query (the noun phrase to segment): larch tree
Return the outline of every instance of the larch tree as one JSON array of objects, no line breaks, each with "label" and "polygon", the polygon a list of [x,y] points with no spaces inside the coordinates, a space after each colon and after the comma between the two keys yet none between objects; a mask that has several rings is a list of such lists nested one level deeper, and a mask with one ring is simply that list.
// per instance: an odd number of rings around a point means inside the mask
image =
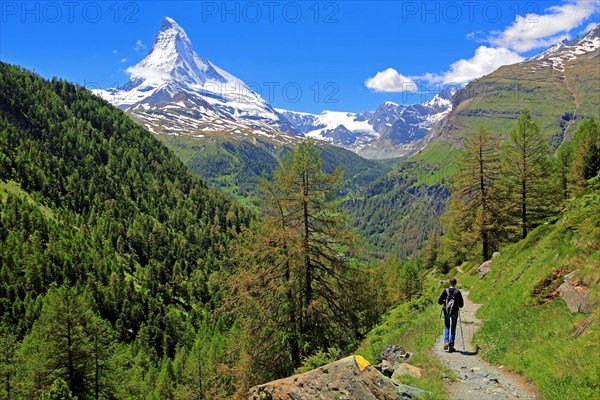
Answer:
[{"label": "larch tree", "polygon": [[587,180],[596,176],[600,168],[600,127],[597,121],[592,119],[588,119],[583,122],[575,133],[572,141],[573,153],[570,173],[569,176],[569,184],[570,190],[576,193],[587,185]]},{"label": "larch tree", "polygon": [[483,261],[489,259],[494,248],[498,241],[498,228],[497,219],[500,206],[498,195],[495,185],[499,178],[500,156],[499,147],[489,131],[481,129],[466,138],[464,152],[458,163],[457,172],[454,178],[453,187],[448,213],[443,220],[446,230],[450,231],[446,242],[454,237],[455,241],[462,242],[462,246],[470,247],[476,244],[481,244]]},{"label": "larch tree", "polygon": [[517,206],[512,210],[518,217],[521,233],[521,238],[525,238],[531,229],[540,224],[542,220],[553,212],[553,208],[558,202],[557,194],[561,193],[556,184],[551,166],[551,151],[546,138],[541,132],[528,110],[524,110],[518,118],[517,126],[510,134],[509,140],[503,151],[503,169],[505,173],[505,181],[513,195],[512,204]]},{"label": "larch tree", "polygon": [[569,197],[569,176],[573,159],[573,146],[572,142],[566,142],[561,144],[557,151],[555,159],[555,163],[559,174],[563,198],[566,199]]},{"label": "larch tree", "polygon": [[40,396],[39,400],[76,400],[79,398],[72,394],[67,383],[61,378],[57,378],[48,388],[43,391],[41,396]]},{"label": "larch tree", "polygon": [[336,195],[342,184],[342,173],[339,168],[330,174],[323,171],[318,147],[311,140],[300,144],[274,173],[272,181],[263,183],[261,207],[264,216],[238,238],[236,261],[237,267],[232,279],[232,301],[242,308],[241,315],[247,315],[249,335],[256,343],[251,347],[256,353],[256,363],[260,364],[261,357],[269,357],[264,362],[269,364],[273,374],[280,376],[299,366],[302,357],[337,344],[354,335],[361,325],[358,309],[368,304],[356,304],[362,289],[362,274],[351,256],[355,237],[346,230],[346,215],[341,210]]}]

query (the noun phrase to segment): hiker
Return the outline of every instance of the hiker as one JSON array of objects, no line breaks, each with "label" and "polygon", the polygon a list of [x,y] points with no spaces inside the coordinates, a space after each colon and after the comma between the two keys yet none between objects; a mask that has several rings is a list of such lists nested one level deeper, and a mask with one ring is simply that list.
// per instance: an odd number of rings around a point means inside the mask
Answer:
[{"label": "hiker", "polygon": [[444,313],[444,351],[455,352],[454,344],[459,310],[464,306],[464,301],[461,292],[455,287],[457,282],[456,278],[450,278],[450,287],[444,290],[438,300],[438,304],[442,305]]}]

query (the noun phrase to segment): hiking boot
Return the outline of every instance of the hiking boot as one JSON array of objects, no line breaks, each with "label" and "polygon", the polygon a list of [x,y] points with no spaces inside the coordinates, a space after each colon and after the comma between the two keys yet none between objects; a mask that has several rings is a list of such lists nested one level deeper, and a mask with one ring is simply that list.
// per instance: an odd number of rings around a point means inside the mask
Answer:
[{"label": "hiking boot", "polygon": [[448,352],[452,353],[456,351],[456,350],[453,346],[449,346]]},{"label": "hiking boot", "polygon": [[445,342],[444,345],[443,349],[444,351],[448,351],[449,347],[449,343],[447,342]]}]

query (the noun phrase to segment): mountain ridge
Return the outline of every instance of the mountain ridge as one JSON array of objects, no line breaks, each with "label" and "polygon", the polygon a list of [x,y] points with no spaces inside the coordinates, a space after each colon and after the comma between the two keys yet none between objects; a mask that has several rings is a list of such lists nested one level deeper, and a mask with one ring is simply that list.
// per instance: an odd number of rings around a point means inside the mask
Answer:
[{"label": "mountain ridge", "polygon": [[597,89],[600,85],[600,23],[581,38],[557,43],[536,55],[519,63],[503,66],[489,74],[472,81],[454,95],[452,99],[452,109],[442,123],[434,127],[424,139],[424,142],[439,141],[449,143],[459,148],[462,140],[467,133],[482,127],[501,136],[506,136],[512,128],[512,123],[526,107],[539,122],[541,129],[547,133],[553,146],[558,147],[562,141],[573,133],[579,122],[585,118],[600,116],[600,100],[597,94]]},{"label": "mountain ridge", "polygon": [[452,109],[451,97],[455,92],[454,88],[446,88],[438,93],[431,99],[423,103],[402,105],[387,101],[380,104],[375,111],[360,112],[356,113],[325,110],[319,114],[292,111],[283,109],[275,109],[291,122],[293,126],[305,135],[353,151],[366,158],[386,158],[405,155],[415,150],[413,144],[424,137],[435,124],[446,116]]}]

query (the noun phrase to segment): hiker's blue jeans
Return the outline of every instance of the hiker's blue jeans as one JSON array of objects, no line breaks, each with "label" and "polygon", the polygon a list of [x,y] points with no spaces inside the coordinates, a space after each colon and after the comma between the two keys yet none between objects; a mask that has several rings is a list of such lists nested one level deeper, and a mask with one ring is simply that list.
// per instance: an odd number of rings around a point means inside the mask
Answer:
[{"label": "hiker's blue jeans", "polygon": [[444,325],[445,323],[444,332],[444,343],[449,343],[450,347],[454,347],[454,343],[456,334],[456,329],[458,317],[458,312],[454,313],[455,314],[450,314],[444,313]]}]

